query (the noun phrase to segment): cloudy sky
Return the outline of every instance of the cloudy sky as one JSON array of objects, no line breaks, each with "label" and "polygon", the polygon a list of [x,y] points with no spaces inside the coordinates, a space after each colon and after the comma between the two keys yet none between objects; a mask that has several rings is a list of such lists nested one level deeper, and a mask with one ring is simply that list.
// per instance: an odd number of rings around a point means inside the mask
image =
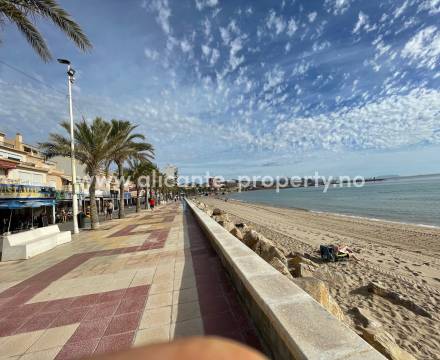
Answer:
[{"label": "cloudy sky", "polygon": [[[159,165],[173,163],[180,167],[180,174],[201,174],[208,171],[230,177],[240,175],[310,175],[316,170],[325,175],[359,175],[440,173],[440,0],[294,0],[274,1],[202,0],[80,0],[60,2],[82,26],[94,44],[94,50],[89,54],[83,55],[49,24],[39,24],[55,57],[70,58],[78,72],[74,92],[75,116],[129,119],[137,124],[155,146]],[[44,64],[33,53],[16,29],[7,24],[1,36],[0,61],[0,129],[12,136],[17,130],[22,132],[28,142],[44,141],[49,131],[60,131],[56,124],[67,116],[64,68],[55,62]],[[13,70],[4,63],[14,66],[26,74]]]}]

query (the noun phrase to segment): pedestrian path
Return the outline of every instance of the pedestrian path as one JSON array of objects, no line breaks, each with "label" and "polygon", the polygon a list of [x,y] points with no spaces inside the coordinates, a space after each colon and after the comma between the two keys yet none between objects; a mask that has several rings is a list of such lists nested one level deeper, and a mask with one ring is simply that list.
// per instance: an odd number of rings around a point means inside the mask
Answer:
[{"label": "pedestrian path", "polygon": [[124,219],[106,223],[98,231],[83,231],[70,243],[26,261],[4,263],[0,265],[0,359],[69,359],[125,349],[131,347],[193,335],[216,335],[231,338],[259,349],[259,342],[254,329],[243,309],[217,255],[189,212],[183,211],[180,205],[172,204],[150,211],[129,215]]}]

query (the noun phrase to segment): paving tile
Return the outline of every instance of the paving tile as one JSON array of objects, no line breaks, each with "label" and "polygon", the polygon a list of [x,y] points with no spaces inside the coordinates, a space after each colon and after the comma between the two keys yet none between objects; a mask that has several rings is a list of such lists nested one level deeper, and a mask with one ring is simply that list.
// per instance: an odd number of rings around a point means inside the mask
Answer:
[{"label": "paving tile", "polygon": [[105,336],[137,330],[141,316],[141,312],[132,313],[115,316],[112,319],[105,332]]},{"label": "paving tile", "polygon": [[66,344],[57,355],[55,358],[57,360],[63,360],[80,359],[92,355],[96,348],[100,340],[96,338],[94,339],[89,339],[77,342],[71,343]]},{"label": "paving tile", "polygon": [[147,345],[155,343],[166,342],[170,341],[170,330],[169,326],[161,326],[147,329],[138,330],[134,342],[135,347]]},{"label": "paving tile", "polygon": [[39,339],[44,332],[44,330],[39,330],[41,331],[36,331],[32,332],[9,336],[6,338],[2,339],[1,344],[0,352],[1,356],[6,357],[15,356],[19,355],[24,354],[33,343]]},{"label": "paving tile", "polygon": [[78,324],[64,326],[48,329],[44,332],[40,338],[29,348],[27,352],[37,352],[57,347],[61,347],[65,345],[65,344],[73,334],[76,330],[78,328]]},{"label": "paving tile", "polygon": [[198,299],[198,292],[197,288],[189,288],[185,289],[180,289],[176,291],[173,292],[173,304],[174,304],[197,301]]},{"label": "paving tile", "polygon": [[147,300],[146,309],[149,309],[161,307],[168,306],[172,305],[173,299],[173,294],[174,293],[170,292],[169,293],[165,293],[150,295]]},{"label": "paving tile", "polygon": [[99,303],[94,305],[90,307],[90,309],[82,320],[85,321],[89,321],[104,318],[113,316],[118,308],[120,304],[120,300],[116,300],[118,301]]},{"label": "paving tile", "polygon": [[56,327],[78,323],[82,321],[88,313],[92,307],[93,306],[88,306],[90,307],[85,307],[77,308],[60,312],[58,316],[51,325],[51,326]]},{"label": "paving tile", "polygon": [[85,321],[81,323],[72,336],[69,340],[69,342],[76,342],[88,340],[90,339],[101,338],[104,334],[112,318],[108,317],[109,318],[104,318],[91,321]]},{"label": "paving tile", "polygon": [[55,347],[53,348],[40,351],[37,352],[27,353],[20,357],[20,360],[51,360],[55,359],[55,358],[62,348],[60,345],[59,347]]},{"label": "paving tile", "polygon": [[70,308],[84,307],[96,304],[98,301],[101,295],[99,294],[91,294],[89,295],[79,296],[78,298],[73,301],[69,307]]},{"label": "paving tile", "polygon": [[125,294],[126,290],[125,288],[123,289],[115,290],[107,292],[104,293],[99,296],[98,303],[110,302],[114,302],[122,299],[122,298]]},{"label": "paving tile", "polygon": [[195,302],[182,303],[175,305],[173,305],[172,310],[172,323],[189,320],[197,318],[201,318],[201,314],[199,304],[197,301],[193,301]]},{"label": "paving tile", "polygon": [[167,305],[166,307],[162,307],[151,309],[146,309],[143,313],[139,325],[139,329],[150,328],[166,325],[171,323],[172,307]]},{"label": "paving tile", "polygon": [[45,329],[49,327],[55,320],[59,315],[61,313],[58,311],[55,312],[39,314],[39,313],[36,314],[22,325],[17,331],[17,332],[22,333],[28,332]]},{"label": "paving tile", "polygon": [[0,337],[13,335],[28,319],[28,318],[21,319],[17,318],[12,318],[10,319],[6,319],[2,321],[0,321]]},{"label": "paving tile", "polygon": [[145,305],[146,301],[145,297],[139,296],[140,297],[127,298],[123,299],[120,303],[116,311],[116,315],[118,315],[135,312],[140,312],[144,310]]},{"label": "paving tile", "polygon": [[154,294],[165,293],[173,291],[173,282],[171,281],[169,282],[153,283],[151,286],[149,293],[150,295]]},{"label": "paving tile", "polygon": [[178,322],[171,325],[170,332],[170,338],[174,339],[177,338],[193,336],[202,336],[205,334],[204,327],[202,319],[194,319],[183,321]]},{"label": "paving tile", "polygon": [[119,351],[127,349],[131,347],[135,334],[134,330],[133,332],[129,332],[108,336],[104,336],[100,341],[94,353],[107,353]]}]

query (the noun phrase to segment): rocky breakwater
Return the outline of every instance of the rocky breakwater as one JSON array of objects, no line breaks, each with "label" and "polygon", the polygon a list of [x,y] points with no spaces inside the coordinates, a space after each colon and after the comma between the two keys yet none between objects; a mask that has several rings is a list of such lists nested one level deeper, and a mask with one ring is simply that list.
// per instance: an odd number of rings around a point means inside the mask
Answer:
[{"label": "rocky breakwater", "polygon": [[[244,223],[235,223],[230,219],[229,215],[219,208],[211,208],[202,202],[196,202],[196,206],[205,212],[235,237],[246,245],[273,267],[292,281],[310,295],[338,320],[348,324],[341,308],[331,295],[325,282],[315,277],[314,274],[322,265],[307,253],[289,252],[280,245],[275,243]],[[394,360],[416,360],[413,356],[399,347],[392,336],[383,327],[378,320],[373,318],[367,310],[355,307],[351,312],[356,320],[355,331],[376,349],[389,359]],[[369,292],[385,297],[390,297],[397,301],[402,301],[399,297],[388,292],[376,284],[369,284]],[[407,307],[421,313],[420,309],[413,304],[403,301]],[[420,315],[427,316],[425,313]]]},{"label": "rocky breakwater", "polygon": [[281,246],[276,244],[272,241],[253,229],[249,226],[243,223],[239,223],[235,224],[225,212],[218,208],[212,209],[202,202],[197,202],[196,206],[207,213],[218,223],[239,240],[245,244],[274,268],[297,284],[301,288],[308,293],[328,311],[340,321],[344,321],[344,316],[342,311],[336,302],[331,296],[325,283],[322,281],[313,277],[313,273],[319,265],[303,255],[296,253],[290,253]]}]

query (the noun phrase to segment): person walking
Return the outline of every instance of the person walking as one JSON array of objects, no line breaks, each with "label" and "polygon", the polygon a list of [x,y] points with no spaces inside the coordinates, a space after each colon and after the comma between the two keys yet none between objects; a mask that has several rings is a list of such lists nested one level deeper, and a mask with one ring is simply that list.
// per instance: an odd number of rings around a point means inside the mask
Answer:
[{"label": "person walking", "polygon": [[153,212],[154,209],[155,203],[155,201],[153,197],[150,197],[149,202],[150,208]]},{"label": "person walking", "polygon": [[107,212],[109,216],[110,220],[112,220],[112,216],[114,208],[113,202],[111,200],[108,204],[108,207]]}]

